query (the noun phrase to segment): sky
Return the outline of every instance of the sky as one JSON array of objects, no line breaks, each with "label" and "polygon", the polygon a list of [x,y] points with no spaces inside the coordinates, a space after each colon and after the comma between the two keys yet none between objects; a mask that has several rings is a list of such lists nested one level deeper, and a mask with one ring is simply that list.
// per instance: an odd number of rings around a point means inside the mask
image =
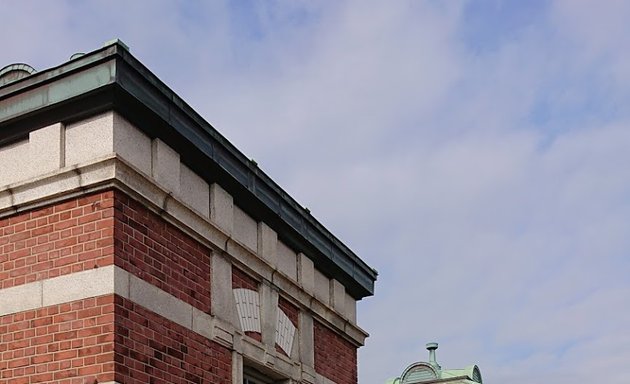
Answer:
[{"label": "sky", "polygon": [[39,69],[57,66],[76,52],[89,52],[118,37],[131,47],[131,52],[258,165],[379,273],[375,295],[358,303],[359,325],[371,334],[359,355],[359,383],[380,384],[401,374],[407,364],[428,359],[425,342],[438,341],[437,361],[446,369],[478,364],[486,383],[586,382],[627,383],[630,354],[630,27],[630,2],[610,0],[507,1],[495,0],[461,1],[300,1],[18,1],[1,0],[3,10],[11,9],[0,25],[0,63],[25,62]]}]

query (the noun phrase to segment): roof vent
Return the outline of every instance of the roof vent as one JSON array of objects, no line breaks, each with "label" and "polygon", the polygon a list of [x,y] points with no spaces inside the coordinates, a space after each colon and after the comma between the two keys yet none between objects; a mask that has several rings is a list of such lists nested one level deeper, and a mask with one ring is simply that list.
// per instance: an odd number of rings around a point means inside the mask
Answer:
[{"label": "roof vent", "polygon": [[0,70],[0,87],[14,81],[16,81],[29,76],[35,73],[36,71],[34,68],[27,64],[21,63],[17,63],[6,66]]},{"label": "roof vent", "polygon": [[436,358],[436,351],[438,347],[438,343],[434,342],[426,343],[426,347],[429,352],[429,362],[432,366],[438,370],[442,369],[441,368],[439,364],[437,363]]},{"label": "roof vent", "polygon": [[79,53],[74,53],[74,54],[70,56],[69,60],[73,60],[83,56],[86,54],[82,52],[77,52]]}]

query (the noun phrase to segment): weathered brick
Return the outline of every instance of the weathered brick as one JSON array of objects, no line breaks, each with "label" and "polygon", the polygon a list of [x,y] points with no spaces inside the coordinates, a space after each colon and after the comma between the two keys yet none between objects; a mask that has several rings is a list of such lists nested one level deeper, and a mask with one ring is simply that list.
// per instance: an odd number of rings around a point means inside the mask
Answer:
[{"label": "weathered brick", "polygon": [[339,384],[356,384],[358,380],[357,373],[357,348],[351,343],[338,334],[316,321],[314,323],[314,346],[315,370],[322,375]]},{"label": "weathered brick", "polygon": [[[100,310],[95,322],[102,317],[113,323],[113,294],[101,298],[83,300],[4,316],[0,317],[0,324],[9,324],[0,329],[11,338],[2,339],[0,351],[6,349],[0,356],[2,373],[5,374],[5,369],[9,368],[10,374],[6,374],[3,378],[11,377],[11,383],[17,382],[38,383],[36,382],[59,383],[65,378],[77,378],[92,380],[85,382],[110,381],[114,378],[113,355],[109,354],[110,360],[84,359],[91,355],[100,355],[105,350],[113,350],[113,328],[98,327],[102,332],[96,336],[100,342],[88,347],[82,348],[83,340],[76,330],[61,332],[59,330],[83,324],[85,319],[77,319],[78,313],[74,310],[96,302],[101,303],[101,308],[91,306]],[[86,368],[83,370],[75,370],[78,366]],[[56,323],[52,325],[53,317]]]},{"label": "weathered brick", "polygon": [[[210,293],[210,279],[211,275],[210,252],[207,248],[158,216],[136,201],[121,192],[116,191],[114,197],[114,235],[115,263],[120,267],[207,313],[210,313],[211,298]],[[106,242],[99,243],[105,247]]]},{"label": "weathered brick", "polygon": [[[104,228],[96,230],[95,221],[101,221],[104,211],[109,210],[112,217],[113,213],[112,201],[114,195],[112,190],[92,194],[85,198],[72,199],[54,205],[25,212],[6,218],[0,219],[0,264],[0,289],[58,276],[97,266],[109,265],[113,264],[113,230]],[[82,243],[83,238],[79,239],[87,230],[91,229],[90,238],[94,243],[91,249],[87,251]],[[92,204],[99,201],[104,203],[96,206]]]}]

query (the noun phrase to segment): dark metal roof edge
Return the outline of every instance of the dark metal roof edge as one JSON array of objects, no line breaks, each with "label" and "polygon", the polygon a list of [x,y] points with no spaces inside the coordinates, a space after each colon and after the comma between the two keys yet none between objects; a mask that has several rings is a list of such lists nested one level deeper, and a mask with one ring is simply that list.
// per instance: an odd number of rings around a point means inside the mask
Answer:
[{"label": "dark metal roof edge", "polygon": [[0,100],[9,97],[14,94],[26,91],[26,90],[41,86],[47,83],[58,80],[59,76],[66,76],[77,71],[81,71],[105,61],[111,60],[113,56],[120,55],[121,50],[127,51],[121,46],[117,44],[116,45],[106,46],[82,56],[63,63],[57,66],[38,71],[29,76],[23,78],[0,86]]}]

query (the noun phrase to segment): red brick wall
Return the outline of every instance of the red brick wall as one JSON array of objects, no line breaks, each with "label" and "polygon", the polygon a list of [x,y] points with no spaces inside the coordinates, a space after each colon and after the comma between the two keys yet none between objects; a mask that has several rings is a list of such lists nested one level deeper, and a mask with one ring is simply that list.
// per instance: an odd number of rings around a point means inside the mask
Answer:
[{"label": "red brick wall", "polygon": [[156,314],[122,297],[116,296],[116,347],[116,381],[127,384],[208,383],[231,383],[231,354],[230,350]]},{"label": "red brick wall", "polygon": [[356,384],[358,380],[357,375],[357,351],[356,347],[342,337],[318,322],[314,320],[314,344],[315,348],[314,355],[316,372],[339,384]]},{"label": "red brick wall", "polygon": [[0,317],[0,378],[2,383],[74,383],[81,384],[114,380],[114,347],[113,343],[114,295],[107,295],[18,313]]},{"label": "red brick wall", "polygon": [[[126,383],[229,383],[231,379],[231,351],[118,296],[108,295],[0,317],[0,382],[13,384],[44,382],[93,384],[95,379],[99,382],[115,380]],[[205,312],[210,313],[211,257],[208,249],[121,192],[105,191],[69,200],[0,220],[0,289],[112,264],[116,265]]]},{"label": "red brick wall", "polygon": [[298,308],[282,297],[279,297],[278,306],[287,316],[291,321],[295,327],[298,327],[298,320],[299,312]]},{"label": "red brick wall", "polygon": [[211,300],[210,295],[211,262],[210,251],[205,247],[137,202],[121,192],[115,191],[115,236],[116,265],[159,288],[207,313],[210,313]]},{"label": "red brick wall", "polygon": [[[146,383],[150,375],[155,383],[229,383],[231,379],[231,355],[229,350],[122,298],[109,295],[0,317],[0,382],[19,384],[29,382],[86,383],[85,379],[103,381],[115,380],[127,383]],[[113,263],[203,311],[210,313],[211,256],[208,249],[120,191],[104,191],[0,219],[0,289],[67,274]],[[357,384],[357,355],[356,347],[323,325],[314,322],[315,366],[317,372],[340,384]],[[234,267],[232,275],[232,287],[257,290],[259,283],[252,277]],[[278,306],[298,325],[298,308],[281,297]],[[114,354],[114,328],[117,334]],[[250,334],[255,338],[260,339],[260,334]]]},{"label": "red brick wall", "polygon": [[0,219],[0,289],[108,265],[115,264],[205,312],[210,313],[210,252],[205,247],[121,192],[106,191],[88,195],[6,218]]},{"label": "red brick wall", "polygon": [[114,192],[108,191],[84,196],[46,207],[18,214],[8,218],[0,219],[0,289],[6,288],[93,268],[113,264],[113,202]]},{"label": "red brick wall", "polygon": [[258,292],[258,282],[253,278],[248,275],[239,269],[232,267],[232,288],[241,288],[253,290]]}]

